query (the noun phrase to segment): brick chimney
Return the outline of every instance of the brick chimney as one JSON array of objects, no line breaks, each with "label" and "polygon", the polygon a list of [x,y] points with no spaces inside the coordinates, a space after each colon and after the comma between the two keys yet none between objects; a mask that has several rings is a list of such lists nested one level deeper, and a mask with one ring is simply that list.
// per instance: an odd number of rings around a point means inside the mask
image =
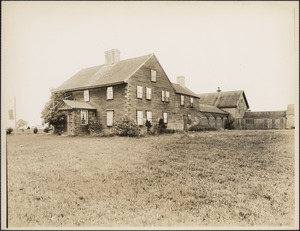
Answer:
[{"label": "brick chimney", "polygon": [[116,49],[111,49],[113,50],[105,51],[105,61],[107,65],[114,64],[118,63],[120,60],[120,51]]},{"label": "brick chimney", "polygon": [[185,77],[183,76],[177,76],[176,79],[177,84],[179,84],[184,87],[185,87]]}]

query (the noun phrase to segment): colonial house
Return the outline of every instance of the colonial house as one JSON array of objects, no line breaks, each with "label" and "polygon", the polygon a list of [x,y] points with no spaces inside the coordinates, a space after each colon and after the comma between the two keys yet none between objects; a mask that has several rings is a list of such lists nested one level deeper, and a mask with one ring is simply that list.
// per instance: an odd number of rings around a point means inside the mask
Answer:
[{"label": "colonial house", "polygon": [[162,119],[169,129],[186,129],[190,126],[198,123],[200,118],[199,105],[199,96],[194,93],[185,86],[184,77],[182,76],[177,77],[177,83],[171,83],[168,77],[154,54],[151,54],[140,57],[124,60],[120,60],[120,50],[113,49],[105,52],[105,64],[83,69],[77,73],[53,91],[56,92],[71,92],[74,100],[64,100],[64,104],[58,109],[67,115],[66,122],[66,132],[71,135],[86,133],[90,118],[97,118],[105,129],[110,129],[116,121],[125,116],[127,116],[136,121],[139,126],[145,126],[146,120],[150,121],[153,125],[157,125],[159,120]]},{"label": "colonial house", "polygon": [[222,92],[219,87],[217,91],[217,92],[212,93],[198,94],[200,98],[200,104],[209,105],[214,106],[230,114],[235,118],[243,118],[245,113],[245,112],[249,110],[249,105],[244,91],[242,90],[234,91],[230,91]]}]

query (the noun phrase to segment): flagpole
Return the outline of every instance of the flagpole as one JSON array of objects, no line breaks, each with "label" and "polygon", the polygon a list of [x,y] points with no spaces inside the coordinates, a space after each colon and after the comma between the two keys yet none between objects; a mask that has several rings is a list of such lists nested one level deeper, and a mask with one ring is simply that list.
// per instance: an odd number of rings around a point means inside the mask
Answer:
[{"label": "flagpole", "polygon": [[17,134],[17,130],[16,121],[16,96],[14,96],[14,104],[15,118],[15,136]]}]

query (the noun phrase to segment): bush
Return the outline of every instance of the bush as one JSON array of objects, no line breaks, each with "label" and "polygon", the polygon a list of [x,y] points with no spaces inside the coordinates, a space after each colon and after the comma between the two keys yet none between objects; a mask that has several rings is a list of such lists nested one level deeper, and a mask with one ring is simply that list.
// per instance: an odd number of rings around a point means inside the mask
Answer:
[{"label": "bush", "polygon": [[48,128],[47,126],[44,130],[45,133],[48,133],[50,130],[49,126]]},{"label": "bush", "polygon": [[147,128],[147,133],[150,134],[150,129],[152,126],[151,122],[147,120],[146,119],[146,124],[145,124]]},{"label": "bush", "polygon": [[224,126],[225,129],[229,129],[230,130],[235,129],[234,122],[235,121],[233,117],[230,115],[227,119]]},{"label": "bush", "polygon": [[139,126],[135,123],[136,122],[128,117],[124,117],[115,123],[113,129],[113,134],[121,136],[125,136],[134,137],[139,136],[141,133]]},{"label": "bush", "polygon": [[38,133],[38,128],[34,128],[33,130],[34,134]]},{"label": "bush", "polygon": [[11,134],[13,131],[13,129],[11,128],[7,128],[6,130],[6,134]]},{"label": "bush", "polygon": [[216,128],[209,125],[205,125],[197,124],[192,126],[187,130],[192,131],[198,131],[196,132],[203,131],[214,131],[218,130]]},{"label": "bush", "polygon": [[167,128],[167,126],[164,122],[162,118],[159,120],[158,128],[157,126],[157,132],[160,134],[165,133]]},{"label": "bush", "polygon": [[89,120],[88,130],[90,134],[95,135],[99,135],[101,132],[103,128],[102,123],[101,125],[100,121],[95,118],[93,118]]}]

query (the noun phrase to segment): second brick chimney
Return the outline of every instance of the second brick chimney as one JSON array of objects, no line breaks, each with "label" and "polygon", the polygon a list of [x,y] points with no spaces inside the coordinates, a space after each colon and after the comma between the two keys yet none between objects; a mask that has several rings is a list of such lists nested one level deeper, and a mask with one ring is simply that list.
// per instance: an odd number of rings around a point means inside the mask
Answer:
[{"label": "second brick chimney", "polygon": [[120,60],[120,51],[116,49],[111,49],[113,50],[105,51],[105,63],[108,65],[118,63]]},{"label": "second brick chimney", "polygon": [[176,80],[177,84],[179,84],[184,87],[185,87],[185,76],[177,76]]}]

